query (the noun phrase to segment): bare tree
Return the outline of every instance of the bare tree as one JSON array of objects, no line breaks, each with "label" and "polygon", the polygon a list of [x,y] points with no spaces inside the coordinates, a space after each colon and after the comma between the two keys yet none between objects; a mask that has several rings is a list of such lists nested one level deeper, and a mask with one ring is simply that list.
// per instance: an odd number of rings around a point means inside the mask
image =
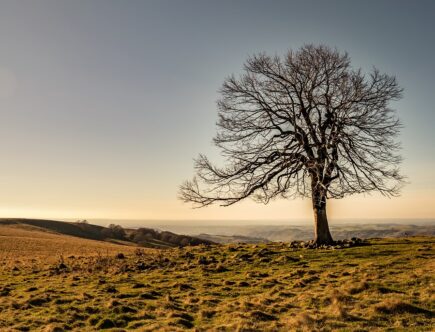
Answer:
[{"label": "bare tree", "polygon": [[401,126],[395,111],[388,107],[389,101],[400,99],[402,90],[397,83],[395,77],[383,74],[374,68],[369,75],[352,68],[349,56],[329,47],[308,45],[295,52],[290,50],[283,58],[259,54],[248,59],[241,77],[230,76],[225,80],[220,91],[221,98],[218,102],[218,132],[214,142],[221,150],[228,164],[222,168],[214,166],[203,154],[194,162],[197,174],[192,181],[185,182],[180,189],[180,198],[186,202],[193,202],[198,208],[217,203],[227,207],[249,197],[265,203],[276,197],[307,197],[312,199],[315,224],[315,244],[328,244],[333,242],[329,229],[326,208],[327,198],[341,198],[352,194],[377,191],[387,196],[396,196],[403,183],[403,178],[398,171],[401,158],[398,154],[399,145],[396,139]]}]

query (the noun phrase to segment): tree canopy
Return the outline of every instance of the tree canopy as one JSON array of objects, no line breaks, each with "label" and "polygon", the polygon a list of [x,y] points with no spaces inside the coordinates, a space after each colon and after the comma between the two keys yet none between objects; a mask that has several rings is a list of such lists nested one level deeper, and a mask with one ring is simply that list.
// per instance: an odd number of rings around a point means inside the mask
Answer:
[{"label": "tree canopy", "polygon": [[397,139],[401,126],[395,110],[389,108],[389,103],[400,98],[402,93],[395,77],[382,73],[375,67],[369,74],[352,67],[348,54],[325,46],[307,45],[296,51],[290,51],[283,57],[260,54],[250,57],[245,63],[243,73],[237,77],[233,75],[224,80],[218,102],[218,131],[213,143],[221,150],[227,164],[222,167],[214,166],[204,154],[195,160],[196,177],[182,185],[180,191],[180,198],[201,207],[217,203],[224,206],[231,205],[249,197],[265,203],[276,197],[312,197],[314,207],[323,208],[328,198],[341,198],[352,194],[377,191],[387,196],[394,196],[398,194],[404,179],[399,170],[401,159]]}]

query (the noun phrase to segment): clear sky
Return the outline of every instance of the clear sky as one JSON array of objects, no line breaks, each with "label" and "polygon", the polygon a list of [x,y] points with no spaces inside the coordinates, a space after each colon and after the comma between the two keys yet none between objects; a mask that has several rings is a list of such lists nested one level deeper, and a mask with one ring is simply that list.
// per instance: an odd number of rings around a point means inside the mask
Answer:
[{"label": "clear sky", "polygon": [[307,43],[321,43],[349,52],[354,66],[370,70],[373,65],[384,72],[396,75],[405,92],[402,100],[394,104],[405,126],[401,136],[404,157],[403,170],[410,182],[400,198],[389,199],[378,196],[356,196],[333,202],[329,205],[330,218],[435,218],[435,109],[435,1],[202,1],[164,1],[54,0],[0,1],[0,217],[163,219],[310,219],[312,212],[308,201],[277,201],[267,206],[248,202],[228,208],[211,208],[195,210],[177,200],[178,185],[193,175],[192,160],[201,151],[219,163],[220,158],[211,141],[215,133],[217,91],[227,74],[239,73],[247,56],[262,51],[278,55]]}]

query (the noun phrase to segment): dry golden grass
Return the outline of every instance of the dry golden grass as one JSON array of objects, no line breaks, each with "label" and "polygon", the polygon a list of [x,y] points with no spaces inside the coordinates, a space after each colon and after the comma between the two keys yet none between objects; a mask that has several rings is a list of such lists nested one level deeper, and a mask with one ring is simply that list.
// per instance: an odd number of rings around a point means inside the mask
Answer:
[{"label": "dry golden grass", "polygon": [[3,265],[0,269],[0,331],[156,331],[383,331],[389,329],[404,331],[429,331],[434,325],[434,238],[423,238],[371,240],[368,246],[336,250],[308,250],[291,248],[283,243],[255,245],[225,245],[190,247],[178,249],[152,250],[68,237],[28,229],[6,228],[0,229],[0,252]]},{"label": "dry golden grass", "polygon": [[26,225],[10,225],[6,226],[0,225],[0,262],[1,266],[8,268],[12,265],[17,267],[31,263],[36,264],[52,264],[63,258],[70,256],[84,257],[100,255],[113,255],[121,251],[131,253],[135,251],[138,247],[128,246],[122,246],[106,242],[90,240],[76,237],[58,234],[44,230],[39,228]]}]

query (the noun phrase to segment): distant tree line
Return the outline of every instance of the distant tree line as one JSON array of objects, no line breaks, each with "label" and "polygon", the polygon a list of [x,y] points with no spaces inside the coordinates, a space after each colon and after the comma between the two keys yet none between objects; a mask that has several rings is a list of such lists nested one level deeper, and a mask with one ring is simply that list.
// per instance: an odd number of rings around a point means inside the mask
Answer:
[{"label": "distant tree line", "polygon": [[185,235],[180,235],[167,231],[158,231],[153,229],[147,228],[139,228],[131,233],[129,239],[134,242],[142,245],[146,245],[155,240],[163,242],[170,244],[174,246],[183,246],[205,244],[210,244],[213,242],[205,240]]},{"label": "distant tree line", "polygon": [[122,226],[113,224],[110,224],[107,228],[102,231],[105,233],[102,233],[108,237],[120,240],[125,240],[126,238],[126,233]]},{"label": "distant tree line", "polygon": [[111,224],[105,227],[90,224],[85,220],[78,220],[75,224],[83,234],[90,238],[103,240],[108,239],[113,239],[123,241],[130,241],[146,247],[154,246],[157,247],[167,246],[174,247],[180,247],[192,245],[207,244],[211,244],[214,242],[185,235],[180,235],[166,231],[160,231],[149,228],[129,229],[125,230],[121,225]]}]

